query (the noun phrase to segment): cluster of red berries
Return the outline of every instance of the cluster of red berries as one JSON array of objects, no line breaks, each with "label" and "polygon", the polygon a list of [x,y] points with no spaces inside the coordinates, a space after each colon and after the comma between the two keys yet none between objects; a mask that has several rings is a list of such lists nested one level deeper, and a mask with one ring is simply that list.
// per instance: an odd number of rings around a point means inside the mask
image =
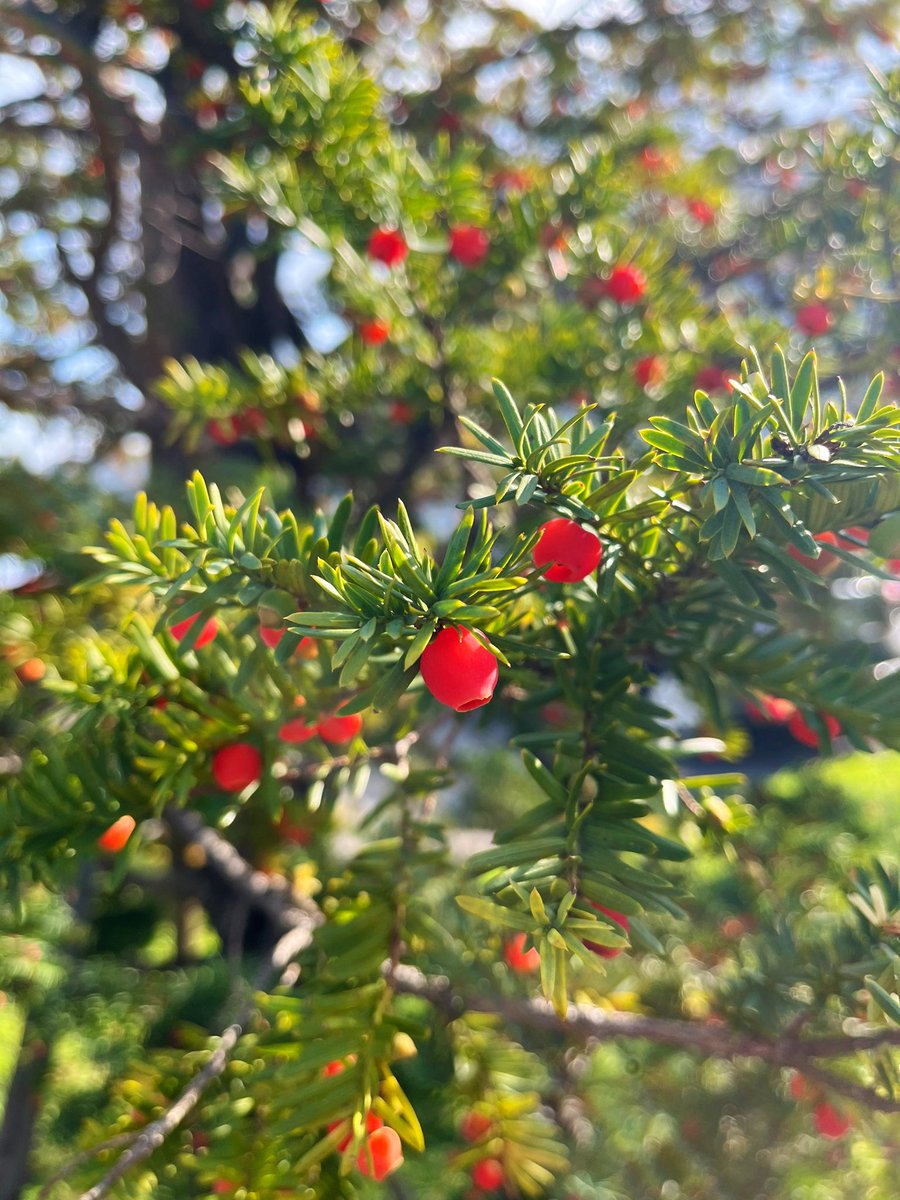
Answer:
[{"label": "cluster of red berries", "polygon": [[851,1120],[825,1100],[820,1090],[809,1082],[800,1072],[793,1072],[789,1084],[790,1097],[799,1102],[816,1102],[813,1111],[813,1119],[817,1130],[822,1136],[831,1140],[836,1140],[845,1136],[851,1127]]},{"label": "cluster of red berries", "polygon": [[[366,1114],[366,1134],[357,1154],[356,1166],[362,1175],[373,1178],[379,1183],[403,1164],[402,1144],[398,1134],[379,1117],[371,1111]],[[340,1060],[332,1060],[322,1070],[322,1076],[331,1077],[343,1073],[347,1064]],[[338,1143],[336,1149],[343,1155],[354,1137],[350,1129]],[[343,1125],[345,1121],[337,1121],[328,1126],[329,1134]],[[355,1061],[355,1056],[351,1056],[350,1062]]]},{"label": "cluster of red berries", "polygon": [[[257,747],[247,742],[236,742],[220,747],[214,754],[212,760],[212,774],[218,786],[226,791],[238,793],[262,778],[263,758]],[[279,737],[290,744],[301,744],[316,735],[332,745],[346,745],[356,737],[362,728],[362,718],[360,714],[341,715],[331,714],[310,725],[297,717],[280,726]]]},{"label": "cluster of red berries", "polygon": [[[469,224],[462,224],[450,228],[448,255],[462,266],[471,269],[477,268],[485,261],[490,249],[490,236],[483,228]],[[381,228],[374,231],[368,241],[368,253],[370,257],[392,268],[403,262],[407,257],[409,250],[405,237],[398,229]]]}]

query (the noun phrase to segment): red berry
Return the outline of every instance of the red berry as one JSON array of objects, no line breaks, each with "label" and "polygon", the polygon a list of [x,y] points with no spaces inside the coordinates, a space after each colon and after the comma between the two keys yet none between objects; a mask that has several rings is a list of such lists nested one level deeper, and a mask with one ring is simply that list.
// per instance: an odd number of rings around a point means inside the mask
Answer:
[{"label": "red berry", "polygon": [[294,655],[299,658],[308,659],[316,658],[318,655],[318,647],[315,639],[305,635],[300,641]]},{"label": "red berry", "polygon": [[714,208],[706,202],[700,199],[688,200],[687,207],[689,212],[701,225],[707,226],[715,222],[716,215]]},{"label": "red berry", "polygon": [[800,331],[810,338],[820,336],[826,333],[833,323],[833,315],[825,304],[818,303],[803,306],[796,311],[795,322]]},{"label": "red berry", "polygon": [[610,274],[606,284],[606,292],[619,304],[633,304],[642,297],[646,290],[646,278],[638,268],[628,265],[615,267]]},{"label": "red berry", "polygon": [[229,446],[235,444],[240,438],[240,426],[235,416],[219,419],[212,419],[207,422],[206,429],[210,437],[218,444],[222,446]]},{"label": "red berry", "polygon": [[[384,1127],[384,1121],[371,1111],[366,1116],[366,1129],[370,1134]],[[339,1153],[343,1153],[351,1143],[353,1136],[352,1129],[337,1145],[336,1149]],[[344,1122],[339,1121],[328,1124],[328,1132],[331,1132]]]},{"label": "red berry", "polygon": [[381,319],[375,318],[370,321],[362,323],[359,328],[360,337],[365,344],[374,346],[379,345],[386,341],[390,333],[390,328],[388,324]]},{"label": "red berry", "polygon": [[[842,532],[851,536],[864,543],[868,543],[869,534],[870,532],[867,528],[860,526],[852,526]],[[834,544],[845,550],[859,552],[860,547],[854,542],[849,540],[845,537],[837,536]]]},{"label": "red berry", "polygon": [[810,1088],[804,1076],[796,1071],[792,1073],[789,1083],[789,1091],[792,1098],[797,1101],[803,1101],[810,1098]]},{"label": "red berry", "polygon": [[526,952],[524,948],[526,937],[525,933],[518,933],[504,945],[504,958],[508,966],[514,971],[521,973],[528,973],[538,969],[540,965],[540,956],[537,949],[533,947]]},{"label": "red berry", "polygon": [[262,772],[262,757],[258,749],[250,743],[241,742],[225,746],[216,751],[212,760],[212,773],[217,784],[224,790],[234,792],[241,792],[249,785],[260,780]]},{"label": "red berry", "polygon": [[282,813],[277,826],[277,831],[282,840],[301,846],[308,846],[313,838],[310,831],[305,827],[292,823],[288,818],[286,813]]},{"label": "red berry", "polygon": [[291,744],[301,744],[312,738],[319,730],[317,726],[308,724],[301,719],[296,718],[284,723],[279,729],[278,735],[281,740]]},{"label": "red berry", "polygon": [[498,663],[494,655],[482,645],[469,630],[454,626],[446,626],[433,637],[421,657],[420,670],[425,686],[435,699],[458,712],[465,712],[489,703],[498,680]]},{"label": "red berry", "polygon": [[281,640],[285,632],[284,628],[277,628],[269,626],[260,625],[259,632],[260,637],[266,646],[271,648],[275,648]]},{"label": "red berry", "polygon": [[660,356],[650,355],[641,358],[635,364],[633,370],[633,376],[638,385],[644,388],[657,385],[665,379],[666,373],[666,363]]},{"label": "red berry", "polygon": [[320,722],[317,727],[317,731],[320,737],[327,742],[334,744],[345,744],[350,742],[360,731],[362,727],[362,718],[359,713],[346,716],[333,715]]},{"label": "red berry", "polygon": [[136,820],[131,815],[123,815],[111,825],[98,840],[98,845],[103,849],[113,853],[118,853],[124,848],[136,826]]},{"label": "red berry", "polygon": [[540,534],[532,553],[535,566],[539,568],[547,567],[543,576],[550,582],[570,583],[580,581],[597,569],[602,557],[602,546],[596,534],[570,519],[561,517],[547,522],[541,527]]},{"label": "red berry", "polygon": [[642,149],[638,156],[638,162],[647,172],[653,174],[670,170],[673,166],[672,157],[670,153],[652,145],[648,145]]},{"label": "red berry", "polygon": [[[625,915],[590,900],[591,905],[598,911],[603,913],[621,926],[626,934],[629,929],[629,918]],[[584,940],[585,947],[601,957],[608,958],[616,957],[622,952],[621,948],[603,946],[590,940]]]},{"label": "red berry", "polygon": [[[795,559],[817,575],[828,573],[833,567],[837,565],[838,559],[827,551],[823,552],[816,558],[804,554],[791,544],[787,549],[789,554]],[[827,531],[816,535],[814,540],[821,546],[833,546],[842,544],[835,532]]]},{"label": "red berry", "polygon": [[828,1103],[821,1103],[814,1109],[814,1120],[818,1132],[828,1139],[838,1139],[842,1137],[849,1131],[851,1124],[850,1119],[840,1113]]},{"label": "red berry", "polygon": [[254,406],[247,409],[235,419],[238,429],[244,434],[261,436],[267,433],[267,416],[260,408]]},{"label": "red berry", "polygon": [[[211,642],[216,637],[218,630],[218,625],[215,617],[210,617],[205,623],[199,635],[194,642],[194,648],[199,649]],[[199,618],[200,614],[196,614],[181,621],[170,625],[169,629],[176,641],[180,642]]]},{"label": "red berry", "polygon": [[221,1195],[227,1194],[235,1190],[235,1185],[223,1179],[216,1179],[211,1186],[211,1190],[214,1194]]},{"label": "red berry", "polygon": [[395,423],[408,424],[414,420],[416,415],[415,411],[413,407],[401,401],[395,401],[391,406],[388,414],[391,421]]},{"label": "red berry", "polygon": [[379,229],[372,233],[368,243],[368,252],[370,257],[391,267],[403,262],[408,253],[408,248],[403,236],[398,230],[390,229]]},{"label": "red berry", "polygon": [[[787,723],[788,730],[794,738],[802,744],[814,749],[819,749],[819,736],[809,725],[800,712],[795,712],[790,718]],[[840,723],[832,716],[820,714],[828,731],[829,737],[833,738],[839,735],[841,731]]]},{"label": "red berry", "polygon": [[399,1167],[403,1161],[402,1146],[398,1134],[391,1127],[385,1127],[376,1130],[369,1135],[357,1155],[357,1165],[361,1174],[372,1177],[379,1182]]},{"label": "red berry", "polygon": [[36,683],[43,679],[46,672],[46,664],[39,658],[34,657],[26,660],[18,665],[15,669],[16,675],[20,682],[24,684]]},{"label": "red berry", "polygon": [[693,384],[696,389],[710,393],[716,391],[731,390],[729,380],[730,372],[718,366],[710,365],[699,369],[694,377]]},{"label": "red berry", "polygon": [[787,699],[770,696],[761,696],[759,706],[751,703],[747,703],[747,711],[753,720],[760,721],[773,721],[777,723],[785,723],[796,713],[796,706]]},{"label": "red berry", "polygon": [[502,1164],[498,1159],[488,1158],[475,1164],[472,1170],[472,1178],[474,1185],[483,1191],[489,1192],[499,1190],[503,1185],[505,1177]]},{"label": "red berry", "polygon": [[479,267],[488,255],[490,244],[489,236],[484,230],[472,225],[462,225],[451,228],[450,233],[449,255],[463,266],[469,268]]},{"label": "red berry", "polygon": [[465,1141],[472,1143],[479,1141],[492,1129],[493,1122],[486,1114],[475,1111],[470,1111],[464,1115],[460,1123],[460,1134]]},{"label": "red berry", "polygon": [[342,1073],[346,1068],[346,1064],[341,1060],[331,1060],[322,1070],[322,1075],[326,1077],[331,1077]]}]

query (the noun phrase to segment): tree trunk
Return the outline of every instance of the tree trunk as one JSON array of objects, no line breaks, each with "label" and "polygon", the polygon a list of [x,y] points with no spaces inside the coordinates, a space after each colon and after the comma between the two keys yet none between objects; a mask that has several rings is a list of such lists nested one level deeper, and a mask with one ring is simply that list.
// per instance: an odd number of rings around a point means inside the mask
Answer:
[{"label": "tree trunk", "polygon": [[4,1118],[0,1133],[0,1200],[19,1200],[29,1177],[29,1162],[34,1130],[41,1104],[41,1084],[48,1067],[48,1046],[40,1037],[33,1018],[29,1015],[23,1033],[18,1062],[7,1093]]}]

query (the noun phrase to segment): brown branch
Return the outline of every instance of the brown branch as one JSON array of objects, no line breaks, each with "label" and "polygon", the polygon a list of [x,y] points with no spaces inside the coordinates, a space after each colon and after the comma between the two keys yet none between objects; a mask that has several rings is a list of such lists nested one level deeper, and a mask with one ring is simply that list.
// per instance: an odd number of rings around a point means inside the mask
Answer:
[{"label": "brown branch", "polygon": [[312,902],[295,896],[288,882],[281,876],[270,876],[255,870],[240,854],[229,841],[204,823],[196,813],[176,808],[167,808],[164,814],[165,822],[184,841],[198,845],[203,851],[207,862],[230,887],[252,907],[263,910],[281,932],[287,932],[297,926],[313,928],[323,920],[319,911]]},{"label": "brown branch", "polygon": [[[584,1005],[571,1005],[564,1022],[542,997],[523,1000],[496,995],[460,994],[446,978],[427,977],[415,967],[385,961],[382,972],[396,992],[421,997],[452,1019],[467,1011],[495,1013],[512,1022],[580,1041],[610,1041],[629,1037],[698,1052],[720,1059],[755,1058],[780,1068],[793,1067],[833,1090],[878,1111],[900,1112],[900,1102],[836,1075],[815,1063],[816,1059],[836,1059],[869,1050],[900,1045],[900,1029],[884,1029],[873,1033],[802,1038],[799,1028],[789,1028],[774,1040],[732,1031],[723,1025],[609,1012]],[[297,910],[286,881],[257,873],[228,842],[206,826],[193,814],[173,809],[166,814],[204,848],[208,858],[240,893],[264,908],[280,929],[291,929]],[[322,919],[316,908],[314,920]],[[309,920],[306,911],[300,919]]]},{"label": "brown branch", "polygon": [[609,1041],[632,1038],[699,1052],[720,1059],[756,1058],[778,1067],[794,1067],[831,1089],[878,1111],[900,1113],[900,1101],[884,1096],[867,1087],[850,1082],[815,1064],[812,1060],[826,1057],[837,1058],[885,1046],[900,1046],[900,1029],[886,1029],[874,1034],[811,1039],[782,1037],[772,1040],[734,1032],[722,1025],[608,1012],[583,1005],[570,1005],[566,1019],[562,1020],[544,998],[520,999],[458,993],[446,978],[428,978],[413,967],[401,965],[392,970],[385,964],[384,974],[395,991],[424,998],[451,1018],[468,1011],[500,1014],[504,1021],[584,1041]]},{"label": "brown branch", "polygon": [[47,1200],[55,1185],[70,1175],[73,1170],[106,1150],[118,1149],[129,1145],[139,1136],[141,1131],[137,1129],[114,1136],[82,1151],[65,1162],[63,1166],[45,1183],[37,1194],[34,1200]]}]

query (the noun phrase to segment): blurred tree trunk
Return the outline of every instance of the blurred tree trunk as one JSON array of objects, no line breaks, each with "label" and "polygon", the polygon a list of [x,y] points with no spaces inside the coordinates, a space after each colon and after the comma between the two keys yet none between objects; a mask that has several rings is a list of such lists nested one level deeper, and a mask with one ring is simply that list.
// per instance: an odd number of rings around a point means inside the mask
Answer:
[{"label": "blurred tree trunk", "polygon": [[0,1133],[0,1200],[19,1200],[29,1176],[29,1162],[34,1130],[40,1110],[40,1088],[48,1067],[49,1057],[47,1044],[40,1036],[32,1013],[27,1019],[23,1032],[18,1061],[7,1092],[4,1118]]}]

